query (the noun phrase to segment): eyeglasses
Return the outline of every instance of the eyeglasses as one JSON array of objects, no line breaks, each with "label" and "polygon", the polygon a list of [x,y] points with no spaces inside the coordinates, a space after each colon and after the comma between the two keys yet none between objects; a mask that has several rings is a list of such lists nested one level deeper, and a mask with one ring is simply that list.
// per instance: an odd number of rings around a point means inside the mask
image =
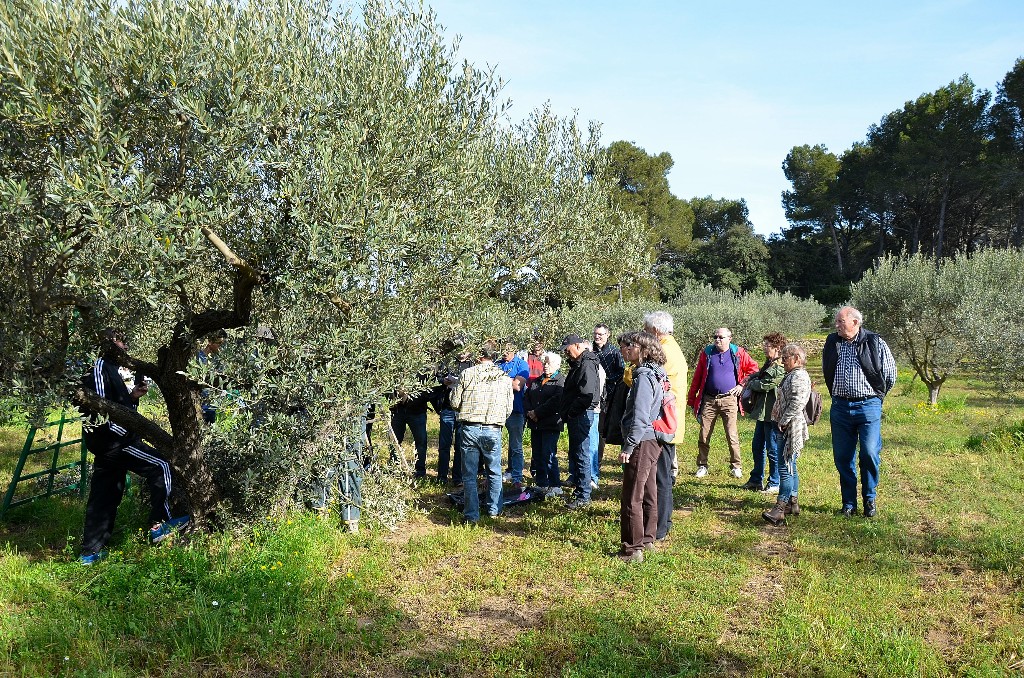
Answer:
[{"label": "eyeglasses", "polygon": [[727,339],[731,338],[731,335],[714,335],[713,339]]}]

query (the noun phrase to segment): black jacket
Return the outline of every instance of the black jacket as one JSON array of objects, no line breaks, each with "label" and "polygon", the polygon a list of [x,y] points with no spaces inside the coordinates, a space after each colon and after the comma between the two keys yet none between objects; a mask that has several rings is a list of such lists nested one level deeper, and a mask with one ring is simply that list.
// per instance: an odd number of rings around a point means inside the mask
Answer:
[{"label": "black jacket", "polygon": [[568,421],[585,413],[596,406],[600,401],[601,396],[599,370],[600,363],[596,354],[591,351],[584,351],[576,361],[570,361],[571,368],[566,377],[559,410],[563,420]]},{"label": "black jacket", "polygon": [[[119,371],[120,366],[112,360],[101,357],[82,378],[82,387],[96,392],[99,396],[133,410],[137,410],[139,404],[131,395]],[[81,405],[79,409],[92,425],[83,427],[83,439],[87,447],[94,455],[116,451],[141,439],[112,421],[103,421],[103,417]]]},{"label": "black jacket", "polygon": [[[880,339],[879,335],[866,329],[861,328],[857,335],[853,340],[859,363],[866,379],[874,390],[877,397],[884,398],[891,386],[886,384],[883,374],[883,357],[879,343]],[[827,388],[832,393],[838,361],[838,347],[839,335],[834,332],[827,337],[822,354],[822,366]]]},{"label": "black jacket", "polygon": [[559,415],[559,408],[564,388],[565,376],[559,372],[542,385],[543,376],[530,383],[524,395],[524,406],[526,411],[534,411],[537,417],[537,421],[526,419],[531,429],[541,431],[561,431],[563,427],[563,422]]}]

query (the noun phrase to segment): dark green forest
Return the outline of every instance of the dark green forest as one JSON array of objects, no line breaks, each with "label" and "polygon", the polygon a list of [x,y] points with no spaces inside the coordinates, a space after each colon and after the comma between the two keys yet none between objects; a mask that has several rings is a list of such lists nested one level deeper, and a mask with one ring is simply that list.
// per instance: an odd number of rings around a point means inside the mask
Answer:
[{"label": "dark green forest", "polygon": [[620,190],[613,197],[621,207],[640,216],[650,227],[656,254],[654,273],[661,299],[672,299],[689,280],[739,292],[773,289],[816,298],[827,305],[847,299],[850,285],[886,253],[922,253],[939,258],[977,251],[980,247],[1020,247],[1024,234],[1024,61],[1020,58],[999,84],[995,93],[977,87],[967,75],[929,93],[924,93],[869,126],[865,138],[837,155],[821,144],[809,143],[792,148],[781,165],[792,187],[780,196],[789,224],[781,232],[765,238],[755,232],[743,198],[696,197],[684,200],[671,193],[666,175],[675,162],[669,153],[650,154],[626,140],[609,145],[609,171]]}]

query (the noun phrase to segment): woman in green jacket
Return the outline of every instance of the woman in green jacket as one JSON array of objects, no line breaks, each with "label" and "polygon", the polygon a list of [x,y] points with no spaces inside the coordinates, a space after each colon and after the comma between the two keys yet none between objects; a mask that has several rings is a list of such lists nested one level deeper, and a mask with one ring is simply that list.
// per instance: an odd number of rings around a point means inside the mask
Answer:
[{"label": "woman in green jacket", "polygon": [[[772,418],[772,409],[776,400],[776,390],[785,375],[785,371],[779,359],[781,352],[787,341],[782,333],[775,332],[763,336],[763,346],[766,360],[761,369],[746,380],[745,386],[750,389],[752,404],[745,414],[756,421],[752,444],[753,469],[748,481],[743,487],[753,491],[763,491],[767,493],[777,493],[779,488],[778,451],[782,438]],[[765,478],[765,463],[766,457],[768,462],[767,487],[763,484]]]}]

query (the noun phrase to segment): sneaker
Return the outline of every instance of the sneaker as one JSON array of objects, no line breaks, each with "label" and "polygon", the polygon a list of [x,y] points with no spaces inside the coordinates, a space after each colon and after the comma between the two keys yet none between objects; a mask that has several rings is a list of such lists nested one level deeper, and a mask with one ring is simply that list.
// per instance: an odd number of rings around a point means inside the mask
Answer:
[{"label": "sneaker", "polygon": [[151,544],[157,544],[168,538],[175,530],[183,526],[189,522],[190,517],[186,515],[171,519],[162,523],[158,526],[150,530],[149,536]]},{"label": "sneaker", "polygon": [[742,474],[742,469],[738,467],[734,467],[731,469],[731,473],[732,477],[737,478],[737,479],[742,477],[743,473]]},{"label": "sneaker", "polygon": [[600,488],[597,481],[592,480],[590,484],[592,490],[596,490]]},{"label": "sneaker", "polygon": [[591,502],[589,500],[585,500],[581,498],[574,498],[566,503],[566,509],[571,510],[583,509],[589,506]]},{"label": "sneaker", "polygon": [[502,477],[503,482],[511,482],[513,478],[513,476],[511,472],[505,472]]},{"label": "sneaker", "polygon": [[699,466],[695,474],[696,478],[702,478],[708,475],[708,468],[705,466]]},{"label": "sneaker", "polygon": [[100,551],[96,553],[80,556],[79,562],[84,565],[92,565],[106,559],[108,555],[108,551]]},{"label": "sneaker", "polygon": [[779,490],[780,489],[778,485],[770,485],[764,489],[762,493],[769,494],[778,494]]},{"label": "sneaker", "polygon": [[550,487],[546,493],[546,497],[555,497],[562,496],[564,493],[561,487]]},{"label": "sneaker", "polygon": [[741,489],[744,489],[752,491],[758,491],[758,492],[762,490],[762,486],[760,482],[749,481],[742,486],[741,485]]}]

